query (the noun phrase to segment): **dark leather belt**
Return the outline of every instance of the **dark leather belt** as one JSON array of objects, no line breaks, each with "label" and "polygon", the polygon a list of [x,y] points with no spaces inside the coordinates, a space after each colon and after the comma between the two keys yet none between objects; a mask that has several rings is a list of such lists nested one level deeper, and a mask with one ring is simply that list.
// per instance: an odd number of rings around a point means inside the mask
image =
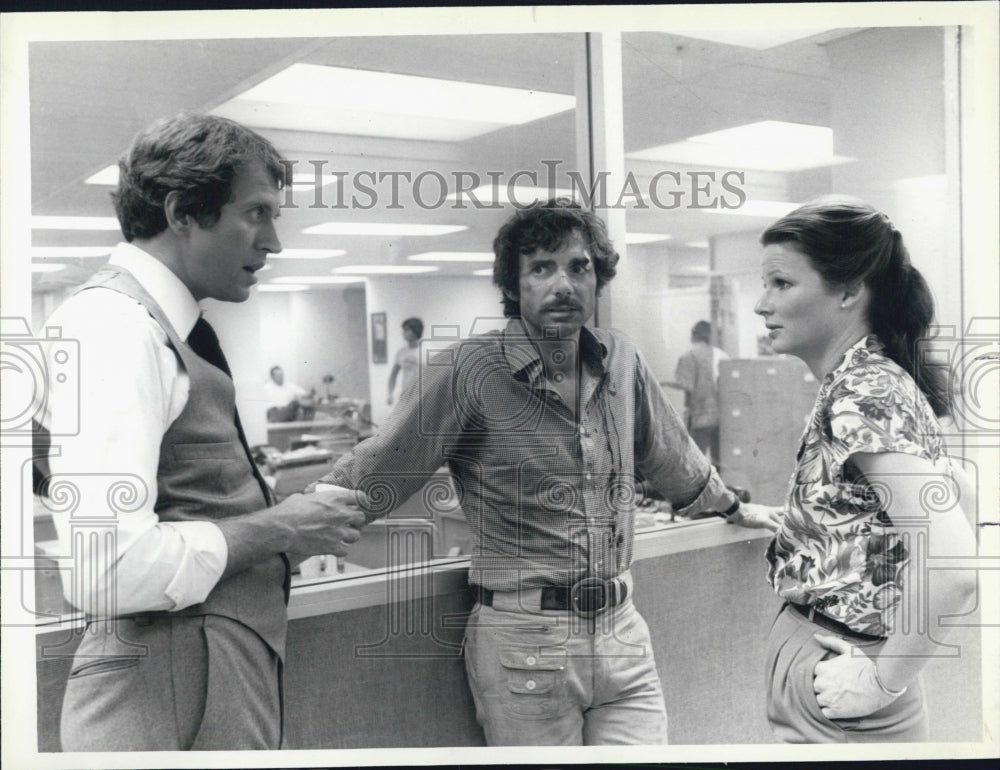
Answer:
[{"label": "dark leather belt", "polygon": [[823,614],[812,606],[788,602],[787,605],[809,621],[831,632],[867,641],[882,641],[885,637],[855,631],[845,624]]},{"label": "dark leather belt", "polygon": [[[622,604],[628,596],[628,586],[625,580],[616,578],[605,580],[589,577],[579,581],[572,586],[549,586],[540,589],[540,610],[570,610],[582,617],[593,617],[612,607]],[[480,586],[472,586],[473,593],[483,606],[493,606],[495,591]]]}]

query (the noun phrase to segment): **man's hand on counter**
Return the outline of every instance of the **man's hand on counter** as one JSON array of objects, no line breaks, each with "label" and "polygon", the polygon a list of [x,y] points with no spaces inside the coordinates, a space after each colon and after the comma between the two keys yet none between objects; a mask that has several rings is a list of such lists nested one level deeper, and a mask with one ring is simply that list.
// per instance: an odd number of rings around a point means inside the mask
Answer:
[{"label": "man's hand on counter", "polygon": [[726,519],[727,523],[739,525],[748,528],[764,528],[773,532],[779,528],[783,511],[781,507],[767,506],[755,503],[741,503],[737,511]]}]

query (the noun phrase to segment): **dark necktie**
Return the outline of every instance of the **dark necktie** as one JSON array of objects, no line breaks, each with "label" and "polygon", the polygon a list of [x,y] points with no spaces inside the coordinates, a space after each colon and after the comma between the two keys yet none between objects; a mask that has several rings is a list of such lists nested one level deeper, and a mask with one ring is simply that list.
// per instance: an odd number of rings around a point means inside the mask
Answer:
[{"label": "dark necktie", "polygon": [[[213,327],[203,317],[199,317],[188,337],[188,344],[191,349],[207,362],[215,366],[231,378],[231,371]],[[234,406],[234,413],[233,417],[240,441],[248,458],[254,475],[260,486],[267,505],[272,504],[272,497],[268,486],[254,460],[237,411]],[[290,570],[286,554],[280,554],[286,565],[286,573],[284,589],[287,603],[290,585]]]},{"label": "dark necktie", "polygon": [[[188,338],[188,344],[200,357],[218,368],[231,378],[231,371],[213,327],[203,317],[199,317]],[[270,502],[271,498],[269,490],[255,463],[239,417],[238,411],[234,409],[234,421],[240,441],[251,464],[255,477],[261,485],[266,500]]]}]

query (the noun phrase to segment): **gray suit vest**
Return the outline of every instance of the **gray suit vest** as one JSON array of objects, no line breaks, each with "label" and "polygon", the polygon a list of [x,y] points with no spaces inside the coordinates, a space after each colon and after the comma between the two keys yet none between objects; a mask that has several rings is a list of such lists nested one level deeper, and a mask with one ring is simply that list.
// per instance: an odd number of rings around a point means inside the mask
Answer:
[{"label": "gray suit vest", "polygon": [[[120,267],[109,266],[100,270],[76,291],[99,287],[115,290],[138,301],[166,332],[169,343],[191,380],[187,406],[162,437],[157,475],[157,498],[154,509],[161,521],[217,520],[261,510],[272,504],[271,497],[244,450],[234,420],[236,395],[231,377],[203,359],[179,337],[162,310],[132,275]],[[185,616],[215,614],[229,617],[254,630],[278,655],[283,657],[287,623],[287,561],[278,554],[219,582],[204,601],[173,614]]]}]

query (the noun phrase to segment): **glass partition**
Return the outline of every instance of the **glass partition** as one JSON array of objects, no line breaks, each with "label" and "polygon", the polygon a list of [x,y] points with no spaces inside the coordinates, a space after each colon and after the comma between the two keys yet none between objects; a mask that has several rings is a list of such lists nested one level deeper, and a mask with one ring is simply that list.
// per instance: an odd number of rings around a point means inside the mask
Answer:
[{"label": "glass partition", "polygon": [[625,176],[635,192],[627,201],[628,257],[612,289],[612,321],[635,337],[662,382],[683,410],[685,396],[678,386],[678,360],[690,346],[692,327],[701,320],[712,323],[712,343],[732,359],[717,370],[720,405],[718,466],[727,483],[747,489],[756,502],[782,503],[799,436],[819,385],[797,359],[779,360],[772,357],[761,319],[752,312],[760,290],[758,235],[769,223],[800,204],[827,192],[860,196],[887,212],[907,238],[913,261],[935,289],[941,323],[959,322],[960,274],[944,266],[958,263],[957,169],[947,163],[948,141],[958,124],[946,125],[947,109],[957,85],[944,63],[956,29],[937,27],[890,27],[861,29],[707,31],[622,33]]},{"label": "glass partition", "polygon": [[[294,185],[286,191],[278,224],[283,251],[272,256],[251,301],[238,305],[206,301],[206,313],[218,332],[233,371],[240,414],[258,461],[280,500],[326,473],[338,457],[376,430],[399,399],[403,382],[388,383],[399,353],[407,345],[401,325],[408,317],[422,319],[424,346],[439,345],[504,324],[499,292],[491,285],[492,241],[500,225],[517,206],[568,190],[588,140],[578,134],[580,102],[577,95],[584,35],[570,33],[217,40],[31,43],[33,325],[39,331],[54,308],[104,262],[120,236],[108,195],[117,179],[116,161],[136,132],[155,119],[186,109],[234,118],[266,135],[293,166]],[[445,471],[385,520],[373,523],[349,558],[315,557],[300,565],[294,581],[326,579],[370,569],[469,553],[469,528]],[[274,404],[267,384],[272,368],[281,367],[284,380],[307,392],[289,409]],[[45,498],[36,500],[40,554],[56,554]],[[58,580],[46,590],[58,604]]]},{"label": "glass partition", "polygon": [[[183,109],[211,111],[246,123],[270,138],[293,165],[295,184],[286,192],[278,231],[285,250],[271,259],[256,296],[244,305],[206,303],[233,368],[242,420],[278,498],[304,488],[386,419],[400,390],[388,388],[396,356],[405,345],[402,321],[417,316],[431,347],[503,324],[499,295],[490,280],[493,236],[517,203],[567,192],[594,203],[600,213],[626,210],[620,271],[607,293],[610,323],[633,336],[679,411],[686,409],[676,370],[696,321],[711,321],[715,343],[731,360],[720,366],[720,445],[714,460],[729,484],[746,489],[755,501],[780,503],[801,424],[817,386],[801,365],[771,356],[752,308],[759,284],[757,236],[765,224],[803,201],[827,192],[855,193],[887,211],[907,237],[914,261],[936,288],[942,319],[960,319],[960,274],[945,267],[957,255],[953,193],[959,181],[947,150],[956,126],[945,122],[956,79],[945,63],[956,34],[950,27],[815,30],[764,39],[760,30],[729,33],[723,41],[706,32],[621,32],[622,132],[600,131],[598,141],[618,141],[626,162],[621,186],[593,199],[602,170],[588,167],[595,154],[588,127],[606,118],[585,85],[603,75],[579,33],[33,43],[29,47],[32,148],[32,321],[36,332],[69,291],[102,264],[119,235],[107,195],[116,179],[115,162],[135,133],[154,119]],[[322,581],[375,568],[468,555],[470,533],[450,479],[443,469],[397,511],[369,529],[348,558],[313,557],[297,570],[296,583]],[[269,421],[266,382],[275,366],[310,395],[283,422]],[[681,525],[665,500],[640,499],[638,530]],[[35,498],[36,548],[43,556],[54,547],[45,501]],[[40,580],[47,604],[59,604],[56,582]]]}]

